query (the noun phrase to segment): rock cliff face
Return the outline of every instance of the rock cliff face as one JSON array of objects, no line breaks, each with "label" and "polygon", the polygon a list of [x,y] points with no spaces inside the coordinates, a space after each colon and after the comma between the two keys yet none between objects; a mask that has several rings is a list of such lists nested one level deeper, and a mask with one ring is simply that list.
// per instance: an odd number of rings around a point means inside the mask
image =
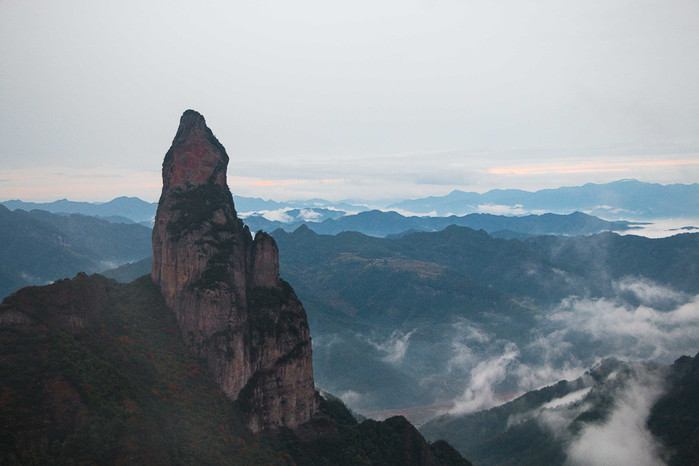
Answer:
[{"label": "rock cliff face", "polygon": [[305,311],[290,286],[279,277],[277,246],[271,237],[261,231],[254,238],[237,216],[226,181],[228,158],[224,148],[206,125],[203,115],[188,109],[182,116],[177,133],[163,163],[163,187],[153,230],[153,254],[152,280],[160,289],[168,306],[175,314],[189,351],[206,362],[211,373],[229,398],[239,400],[249,413],[249,426],[253,431],[296,426],[308,420],[317,409],[318,403],[313,381],[311,343]]}]

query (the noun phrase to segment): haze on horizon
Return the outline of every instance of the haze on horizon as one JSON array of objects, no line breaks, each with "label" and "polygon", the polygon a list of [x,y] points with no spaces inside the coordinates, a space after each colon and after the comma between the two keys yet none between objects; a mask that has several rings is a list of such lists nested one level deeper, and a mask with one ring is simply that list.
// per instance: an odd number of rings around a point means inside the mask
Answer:
[{"label": "haze on horizon", "polygon": [[234,195],[277,199],[394,199],[446,194],[454,189],[483,192],[493,188],[538,189],[630,178],[659,183],[694,183],[699,177],[699,3],[690,0],[532,1],[485,1],[429,0],[335,3],[316,0],[253,2],[118,2],[3,0],[0,11],[0,200],[51,201],[57,199],[104,201],[126,194],[154,202],[161,191],[160,165],[185,108],[200,110],[230,156],[229,181]]}]

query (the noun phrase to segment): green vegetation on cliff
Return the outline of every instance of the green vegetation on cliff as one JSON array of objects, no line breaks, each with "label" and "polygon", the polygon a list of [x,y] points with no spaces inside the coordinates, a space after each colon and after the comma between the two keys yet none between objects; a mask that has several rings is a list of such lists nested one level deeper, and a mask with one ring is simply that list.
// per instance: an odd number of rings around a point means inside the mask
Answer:
[{"label": "green vegetation on cliff", "polygon": [[[176,191],[172,197],[172,210],[178,213],[175,218],[169,219],[166,229],[173,238],[178,238],[187,233],[201,228],[202,224],[214,218],[214,212],[233,204],[232,197],[229,191],[223,187],[214,183],[205,183],[188,190]],[[242,229],[242,222],[238,221],[237,226]]]},{"label": "green vegetation on cliff", "polygon": [[[267,462],[280,463],[279,454],[248,432],[233,404],[226,400],[206,374],[206,368],[187,355],[174,317],[165,307],[148,275],[125,286],[96,275],[73,280],[77,287],[89,288],[99,284],[107,288],[107,300],[95,303],[100,310],[98,321],[89,326],[89,331],[74,336],[52,325],[37,333],[5,328],[0,331],[0,366],[3,403],[1,429],[3,460],[9,463],[41,463],[77,461],[107,463],[129,462],[171,464],[257,464]],[[20,290],[3,304],[11,306],[35,299],[32,294],[43,293],[47,299],[52,297],[50,287]]]},{"label": "green vegetation on cliff", "polygon": [[[187,354],[175,317],[167,308],[148,275],[126,285],[98,275],[82,275],[44,287],[25,288],[7,298],[0,307],[0,464],[119,464],[226,464],[237,465],[278,464],[386,464],[387,455],[400,455],[394,464],[465,464],[462,458],[445,456],[444,446],[430,447],[407,421],[357,424],[345,407],[336,401],[324,402],[323,414],[296,433],[285,429],[276,436],[254,435],[246,428],[240,406],[228,400],[211,380],[204,365]],[[280,298],[258,295],[256,299]],[[406,438],[398,433],[409,432]]]}]

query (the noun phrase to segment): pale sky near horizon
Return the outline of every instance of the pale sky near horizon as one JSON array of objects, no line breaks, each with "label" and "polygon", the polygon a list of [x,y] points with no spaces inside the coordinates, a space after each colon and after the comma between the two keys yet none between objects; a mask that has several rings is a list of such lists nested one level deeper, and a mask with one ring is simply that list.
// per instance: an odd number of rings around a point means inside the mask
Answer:
[{"label": "pale sky near horizon", "polygon": [[516,0],[265,1],[76,1],[0,0],[0,200],[50,201],[61,198],[102,202],[124,194],[157,201],[161,186],[160,166],[185,108],[198,109],[230,155],[229,182],[233,194],[276,199],[394,199],[444,195],[454,189],[482,192],[495,188],[537,189],[631,178],[663,184],[699,182],[699,0]]}]

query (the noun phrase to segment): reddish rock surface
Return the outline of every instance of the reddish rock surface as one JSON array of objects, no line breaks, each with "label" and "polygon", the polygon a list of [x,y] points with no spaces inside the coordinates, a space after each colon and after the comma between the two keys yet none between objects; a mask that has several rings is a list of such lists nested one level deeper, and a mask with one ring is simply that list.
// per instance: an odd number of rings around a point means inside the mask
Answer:
[{"label": "reddish rock surface", "polygon": [[237,215],[226,182],[228,156],[199,113],[188,109],[183,115],[176,135],[163,163],[163,187],[153,231],[154,260],[151,276],[160,289],[169,308],[175,313],[184,339],[191,353],[206,360],[210,371],[228,397],[239,400],[249,410],[249,425],[255,431],[296,426],[310,419],[319,406],[313,380],[311,342],[305,311],[290,286],[280,279],[277,246],[270,236],[260,231],[254,239]]}]

